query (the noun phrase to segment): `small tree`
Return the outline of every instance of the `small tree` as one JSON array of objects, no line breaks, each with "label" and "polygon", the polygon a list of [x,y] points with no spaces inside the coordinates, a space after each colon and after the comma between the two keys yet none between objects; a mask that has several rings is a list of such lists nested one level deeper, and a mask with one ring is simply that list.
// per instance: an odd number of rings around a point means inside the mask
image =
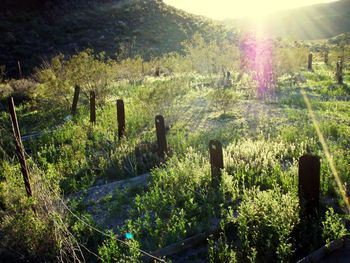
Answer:
[{"label": "small tree", "polygon": [[215,89],[211,92],[208,94],[210,100],[213,107],[221,111],[222,111],[225,116],[227,112],[233,104],[233,103],[237,101],[237,95],[227,88],[220,87]]},{"label": "small tree", "polygon": [[84,94],[87,99],[89,95],[89,91],[94,90],[96,93],[97,103],[102,104],[104,103],[109,94],[109,88],[111,83],[115,77],[115,64],[112,60],[105,60],[103,53],[99,55],[94,55],[91,50],[86,50],[73,56],[68,60],[65,59],[63,55],[56,56],[49,63],[45,63],[43,67],[36,72],[36,78],[39,83],[38,94],[39,98],[45,102],[46,100],[52,107],[52,104],[68,108],[71,104],[72,97],[74,93],[74,86],[79,85],[83,94]]}]

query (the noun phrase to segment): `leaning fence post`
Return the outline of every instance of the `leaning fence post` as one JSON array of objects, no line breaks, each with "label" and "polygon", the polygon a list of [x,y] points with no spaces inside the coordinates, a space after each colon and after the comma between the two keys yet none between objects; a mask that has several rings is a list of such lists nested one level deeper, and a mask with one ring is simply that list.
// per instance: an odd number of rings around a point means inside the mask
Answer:
[{"label": "leaning fence post", "polygon": [[309,53],[308,60],[308,70],[312,70],[312,66],[313,54],[311,53]]},{"label": "leaning fence post", "polygon": [[95,123],[96,121],[96,98],[95,91],[90,91],[90,122]]},{"label": "leaning fence post", "polygon": [[167,154],[167,149],[166,132],[164,118],[162,115],[157,115],[155,118],[155,122],[157,138],[158,148],[158,155],[160,159],[164,160],[165,156],[166,152]]},{"label": "leaning fence post", "polygon": [[116,104],[117,106],[117,112],[118,130],[118,137],[120,141],[124,136],[125,138],[125,109],[123,100],[119,99]]},{"label": "leaning fence post", "polygon": [[314,213],[318,209],[319,205],[320,185],[320,161],[319,157],[308,154],[301,156],[299,162],[299,178],[298,191],[300,203],[301,206],[306,215],[310,215]]},{"label": "leaning fence post", "polygon": [[75,87],[73,102],[71,110],[71,113],[73,116],[76,115],[77,110],[77,106],[80,92],[80,88],[77,84]]},{"label": "leaning fence post", "polygon": [[29,177],[28,169],[26,161],[23,147],[20,132],[16,114],[15,109],[14,102],[12,97],[9,97],[8,100],[9,113],[10,113],[12,125],[16,148],[16,154],[19,160],[21,167],[21,171],[23,176],[26,192],[28,197],[32,197],[32,192]]},{"label": "leaning fence post", "polygon": [[220,142],[216,140],[211,140],[209,144],[210,159],[211,169],[212,183],[214,187],[218,187],[220,183],[221,179],[221,171],[224,167],[222,146]]}]

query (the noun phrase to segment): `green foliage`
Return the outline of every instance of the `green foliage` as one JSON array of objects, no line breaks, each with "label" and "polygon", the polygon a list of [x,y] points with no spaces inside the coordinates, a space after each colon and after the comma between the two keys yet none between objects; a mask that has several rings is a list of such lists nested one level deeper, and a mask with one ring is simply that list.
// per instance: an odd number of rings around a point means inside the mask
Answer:
[{"label": "green foliage", "polygon": [[237,64],[239,53],[237,46],[233,44],[226,41],[219,43],[214,42],[206,43],[202,36],[199,34],[195,34],[191,40],[184,42],[183,46],[184,44],[187,59],[191,60],[192,69],[196,71],[201,74],[207,74],[220,73],[224,71],[237,69],[238,65]]},{"label": "green foliage", "polygon": [[219,239],[216,241],[210,238],[208,240],[208,252],[209,262],[212,263],[217,263],[215,262],[224,263],[234,263],[238,262],[237,255],[237,254],[233,247],[230,246],[227,242],[225,235],[221,235]]},{"label": "green foliage", "polygon": [[58,243],[56,243],[55,236],[51,235],[47,235],[47,233],[52,231],[52,222],[45,222],[30,211],[22,213],[18,213],[17,216],[6,216],[2,218],[2,222],[0,226],[2,230],[6,235],[7,239],[5,242],[10,247],[16,248],[17,252],[25,253],[26,257],[38,260],[41,257],[45,257],[41,260],[53,260],[58,252]]},{"label": "green foliage", "polygon": [[126,243],[121,243],[114,237],[115,235],[112,231],[107,233],[110,237],[106,240],[105,240],[98,250],[99,257],[101,257],[102,262],[106,262],[110,263],[115,262],[133,262],[131,263],[141,262],[140,257],[141,255],[139,251],[140,246],[138,242],[133,239],[124,241]]},{"label": "green foliage", "polygon": [[36,95],[37,83],[31,79],[23,79],[15,80],[13,79],[4,84],[0,84],[5,88],[1,91],[0,96],[3,97],[10,96],[14,97],[15,102],[16,101],[21,102],[28,100],[32,100],[34,99]]},{"label": "green foliage", "polygon": [[251,188],[252,187],[258,185],[265,189],[273,188],[276,184],[285,189],[291,191],[295,191],[296,181],[295,176],[296,174],[297,160],[303,153],[305,145],[301,144],[298,147],[292,143],[287,144],[277,141],[273,142],[269,142],[265,140],[258,140],[254,141],[250,139],[244,140],[242,138],[239,142],[228,145],[225,152],[226,157],[225,160],[227,172],[235,177],[239,183],[241,189]]},{"label": "green foliage", "polygon": [[[322,243],[321,215],[312,226],[302,223],[295,232],[295,226],[298,222],[297,186],[298,158],[307,151],[321,156],[321,200],[334,200],[340,207],[344,206],[308,110],[300,90],[301,85],[310,100],[313,113],[329,148],[336,168],[345,186],[350,185],[348,166],[350,160],[348,134],[349,105],[344,99],[349,95],[347,70],[344,85],[334,85],[332,64],[326,66],[320,62],[314,63],[314,71],[298,71],[305,63],[303,55],[307,50],[302,48],[277,47],[274,54],[277,82],[276,97],[265,100],[256,100],[256,85],[251,75],[238,73],[236,46],[230,42],[216,41],[197,35],[192,41],[186,42],[186,54],[173,53],[147,61],[137,56],[131,58],[120,56],[117,61],[111,61],[88,50],[69,58],[59,56],[53,59],[49,65],[37,71],[36,79],[12,80],[0,84],[0,96],[5,97],[14,92],[36,100],[16,108],[22,134],[38,131],[43,131],[40,137],[25,142],[35,196],[27,200],[19,165],[15,157],[11,126],[7,112],[0,112],[0,210],[0,230],[6,244],[14,247],[19,244],[20,252],[31,257],[38,253],[44,261],[52,261],[63,254],[72,255],[67,261],[82,257],[76,244],[81,244],[96,253],[106,262],[125,261],[140,262],[139,247],[152,251],[205,231],[212,226],[229,221],[237,229],[238,237],[224,232],[217,241],[210,237],[207,256],[210,262],[254,262],[287,261],[318,248]],[[118,233],[127,231],[135,234],[135,240],[126,241],[129,245],[121,244],[112,237],[101,243],[101,237],[89,226],[74,217],[68,217],[59,205],[61,193],[82,198],[69,203],[70,208],[91,225],[95,227],[94,217],[102,227],[112,224]],[[99,200],[84,203],[84,191],[92,185],[133,177],[151,171],[151,178],[146,187],[140,186],[105,193]],[[224,168],[218,190],[213,188],[208,155],[208,142],[213,139],[219,139],[224,147]],[[161,113],[165,118],[170,152],[166,162],[159,165],[153,116]],[[323,223],[323,239],[327,242],[345,235],[347,231],[340,221],[341,217],[330,209]],[[126,139],[118,140],[115,98],[123,98],[126,109]],[[87,106],[90,89],[97,90],[101,106],[97,110],[97,122],[93,125],[89,123]],[[78,83],[82,89],[78,114],[70,120],[62,120],[72,102],[73,86]],[[225,88],[221,87],[222,71],[231,71],[232,83]],[[39,216],[34,218],[30,211],[32,203],[38,207]],[[293,241],[296,235],[307,238],[307,244]],[[218,118],[221,110],[228,115]],[[161,76],[154,76],[158,67]],[[145,7],[141,4],[136,9],[140,10]],[[19,233],[27,235],[23,240]],[[47,233],[56,233],[48,238]],[[82,252],[87,260],[87,253]]]},{"label": "green foliage", "polygon": [[242,243],[243,255],[246,259],[253,258],[261,262],[288,262],[293,254],[293,240],[291,236],[293,230],[299,221],[299,213],[297,197],[292,193],[283,194],[280,189],[276,188],[274,190],[262,191],[255,189],[249,190],[244,193],[243,198],[238,210],[238,216],[236,220],[238,225],[238,234]]},{"label": "green foliage", "polygon": [[234,103],[238,101],[239,95],[228,88],[216,88],[208,94],[209,99],[214,107],[221,111],[222,111],[225,116],[227,112]]},{"label": "green foliage", "polygon": [[273,68],[276,79],[281,76],[285,74],[291,75],[299,71],[302,67],[306,68],[306,59],[308,55],[309,51],[305,48],[301,47],[276,47],[273,51]]},{"label": "green foliage", "polygon": [[326,244],[329,244],[331,241],[336,240],[348,235],[349,234],[342,221],[342,219],[339,214],[335,213],[333,208],[329,208],[326,212],[325,218],[323,222],[322,223],[323,226],[322,237]]},{"label": "green foliage", "polygon": [[141,84],[145,76],[145,71],[148,70],[148,63],[144,62],[142,58],[138,57],[136,58],[126,58],[116,65],[116,77],[117,75],[120,80],[125,80],[129,81],[130,84]]},{"label": "green foliage", "polygon": [[129,228],[135,233],[142,233],[140,239],[146,238],[145,243],[152,249],[165,246],[181,239],[193,232],[196,228],[205,226],[208,222],[203,217],[204,215],[208,216],[214,212],[205,201],[207,197],[210,180],[208,163],[205,162],[202,156],[190,149],[183,159],[175,156],[170,159],[165,166],[152,171],[153,181],[152,185],[147,192],[141,195],[137,195],[135,199],[135,205],[131,212],[133,221],[129,222]]},{"label": "green foliage", "polygon": [[89,91],[96,91],[96,99],[98,104],[104,104],[110,93],[110,84],[116,77],[114,62],[108,60],[105,62],[104,54],[94,55],[91,50],[85,50],[65,61],[63,54],[53,58],[50,63],[46,63],[45,67],[37,71],[36,75],[39,83],[40,83],[39,87],[38,96],[43,100],[51,104],[56,103],[59,105],[67,107],[71,105],[73,94],[74,86],[79,85],[83,94],[88,98]]},{"label": "green foliage", "polygon": [[[28,160],[28,164],[33,195],[32,197],[28,198],[25,191],[19,165],[15,165],[7,162],[0,163],[1,167],[7,179],[0,182],[1,195],[0,199],[5,204],[5,209],[0,211],[0,231],[4,237],[1,240],[3,246],[11,249],[24,256],[27,260],[54,261],[59,257],[63,261],[69,261],[78,259],[81,255],[78,254],[79,246],[71,234],[68,229],[68,223],[62,210],[58,205],[59,201],[57,198],[59,192],[56,180],[49,174],[45,174],[35,166],[32,162]],[[10,255],[8,261],[15,260]]]}]

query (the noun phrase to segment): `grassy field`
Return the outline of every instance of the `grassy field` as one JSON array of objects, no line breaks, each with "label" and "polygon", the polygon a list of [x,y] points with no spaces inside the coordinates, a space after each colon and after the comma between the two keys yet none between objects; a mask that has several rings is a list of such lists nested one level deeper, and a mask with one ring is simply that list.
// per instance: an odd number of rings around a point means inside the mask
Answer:
[{"label": "grassy field", "polygon": [[[83,95],[79,102],[78,115],[71,119],[68,108],[46,106],[42,108],[38,102],[22,104],[17,107],[18,121],[23,135],[41,132],[40,137],[24,141],[34,197],[27,200],[20,167],[16,158],[8,113],[4,110],[0,114],[1,126],[0,171],[0,219],[1,253],[9,259],[24,257],[28,259],[71,261],[75,258],[82,261],[137,262],[146,258],[139,249],[152,252],[211,229],[217,230],[204,244],[165,258],[174,262],[293,262],[332,240],[348,235],[349,223],[346,204],[334,177],[333,164],[344,188],[349,191],[350,75],[345,67],[344,84],[336,84],[334,77],[335,66],[315,61],[312,72],[302,68],[292,74],[281,75],[274,86],[274,92],[264,98],[257,96],[256,87],[249,75],[232,71],[230,85],[222,86],[221,74],[187,73],[144,78],[140,81],[113,81],[108,84],[108,94],[105,103],[97,108],[97,120],[94,125],[89,122],[88,100]],[[312,218],[301,218],[298,194],[298,160],[305,152],[321,157],[321,185],[319,214]],[[212,186],[211,181],[208,144],[214,138],[223,144],[225,168],[218,189]],[[156,152],[157,147],[154,118],[158,114],[163,114],[166,123],[169,152],[166,162],[161,164]],[[126,138],[119,142],[115,102],[116,98],[123,98],[126,109]],[[150,172],[147,182],[114,189],[102,187],[114,182],[136,177]],[[91,197],[93,186],[101,186],[101,192]],[[125,233],[131,233],[133,238],[124,238]],[[30,206],[36,207],[36,215],[31,211]],[[330,151],[330,159],[325,155]]]}]

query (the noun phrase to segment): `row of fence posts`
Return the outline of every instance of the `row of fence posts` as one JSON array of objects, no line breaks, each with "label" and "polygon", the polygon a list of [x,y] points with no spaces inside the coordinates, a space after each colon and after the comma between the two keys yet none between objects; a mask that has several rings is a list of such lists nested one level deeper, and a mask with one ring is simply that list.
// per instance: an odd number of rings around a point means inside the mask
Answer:
[{"label": "row of fence posts", "polygon": [[[336,64],[336,71],[335,76],[338,84],[343,84],[343,78],[344,60],[344,56],[340,56],[339,58],[338,56],[338,60]],[[313,54],[311,53],[309,53],[308,58],[308,70],[311,71],[313,70]],[[325,51],[324,57],[324,61],[327,66],[329,59],[328,55],[328,51]]]},{"label": "row of fence posts", "polygon": [[[299,177],[298,189],[300,202],[306,214],[311,214],[318,209],[319,202],[320,182],[320,161],[317,156],[307,155],[303,155],[299,160],[299,169],[298,173]],[[8,105],[12,123],[13,133],[15,139],[16,151],[17,156],[21,165],[21,169],[23,176],[25,188],[28,196],[31,197],[32,193],[26,161],[18,123],[15,110],[14,102],[12,96],[8,100]],[[209,149],[211,169],[212,183],[214,187],[218,187],[220,183],[222,170],[224,167],[223,152],[221,143],[216,140],[209,141]],[[168,150],[164,117],[158,114],[155,118],[155,122],[158,151],[158,155],[161,160],[165,160]],[[116,105],[117,111],[118,133],[118,138],[121,139],[125,137],[125,110],[123,100],[117,100]],[[90,98],[90,121],[95,124],[96,121],[96,112],[95,93],[91,91]],[[77,86],[75,90],[71,112],[72,114],[76,114],[80,88]]]}]

